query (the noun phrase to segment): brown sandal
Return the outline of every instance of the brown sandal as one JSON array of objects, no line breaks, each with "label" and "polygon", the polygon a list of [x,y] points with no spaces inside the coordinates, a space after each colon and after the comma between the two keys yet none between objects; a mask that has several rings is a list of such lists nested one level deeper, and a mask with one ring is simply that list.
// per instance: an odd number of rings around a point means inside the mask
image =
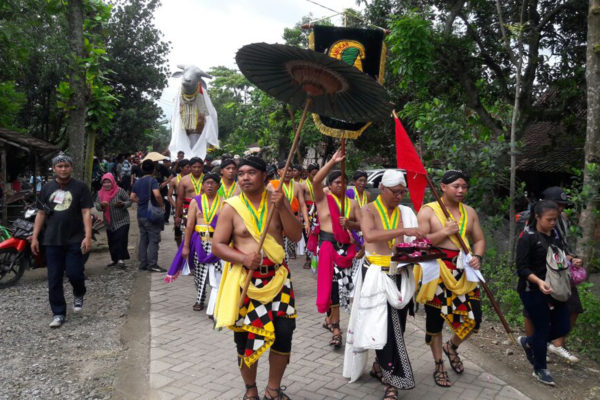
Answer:
[{"label": "brown sandal", "polygon": [[398,390],[396,387],[388,385],[385,390],[384,395],[384,399],[382,400],[398,400],[399,398]]},{"label": "brown sandal", "polygon": [[328,330],[328,331],[332,332],[333,330],[331,326],[331,323],[326,319],[325,319],[322,325],[323,328]]},{"label": "brown sandal", "polygon": [[[272,388],[268,386],[267,385],[267,389],[263,398],[263,400],[291,400],[291,398],[284,393],[284,390],[286,390],[286,386],[282,386],[278,388]],[[275,391],[277,393],[276,397],[270,397],[272,396],[267,397],[267,390]]]},{"label": "brown sandal", "polygon": [[[457,352],[458,346],[451,342],[449,339],[442,347],[443,352],[445,353],[449,360],[451,368],[459,375],[464,372],[464,367],[462,362]],[[450,349],[452,349],[453,353],[450,353]]]},{"label": "brown sandal", "polygon": [[260,398],[257,393],[257,395],[249,395],[247,394],[248,390],[257,388],[256,383],[249,385],[245,384],[246,389],[246,393],[243,397],[242,400],[260,400]]},{"label": "brown sandal", "polygon": [[449,377],[447,371],[443,370],[440,369],[443,368],[443,360],[441,359],[437,361],[435,361],[436,368],[433,374],[434,381],[438,386],[446,388],[447,388],[453,385],[452,384],[449,379]]},{"label": "brown sandal", "polygon": [[[335,348],[336,349],[337,349],[341,348],[342,344],[342,336],[341,332],[338,334],[333,334],[332,338],[329,344]],[[339,323],[331,323],[330,326],[331,326],[331,330],[332,332],[336,329],[340,330],[340,326]]]},{"label": "brown sandal", "polygon": [[195,303],[193,306],[193,310],[196,311],[202,311],[204,308],[204,304],[202,303]]},{"label": "brown sandal", "polygon": [[381,368],[377,361],[374,361],[372,367],[371,371],[369,373],[372,377],[383,383],[383,377]]}]

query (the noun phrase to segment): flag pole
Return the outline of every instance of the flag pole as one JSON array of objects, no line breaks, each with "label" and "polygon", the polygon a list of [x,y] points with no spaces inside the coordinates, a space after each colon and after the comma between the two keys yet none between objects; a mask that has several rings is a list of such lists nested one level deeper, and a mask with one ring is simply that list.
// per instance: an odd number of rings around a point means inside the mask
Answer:
[{"label": "flag pole", "polygon": [[[409,157],[414,162],[418,161],[419,165],[418,170],[409,170],[423,176],[424,176],[427,184],[430,188],[432,193],[447,219],[452,218],[441,198],[429,175],[423,166],[419,156],[415,152],[414,156]],[[510,328],[501,310],[492,293],[486,283],[480,280],[480,283],[487,295],[504,328],[512,342],[516,344],[516,341]],[[465,254],[469,254],[470,252],[467,247],[465,242],[459,234],[454,235],[458,240],[461,248]],[[412,151],[415,151],[405,131],[404,134],[408,140],[407,145],[410,143],[410,147],[412,147]],[[395,110],[393,110],[393,116],[399,123],[399,119]],[[400,156],[397,152],[398,161],[400,161]],[[399,164],[397,168],[402,168]]]},{"label": "flag pole", "polygon": [[[490,301],[502,324],[509,337],[514,344],[517,344],[512,331],[507,322],[498,304],[485,281],[479,281]],[[428,186],[429,186],[437,202],[440,206],[447,219],[452,218],[448,210],[442,200],[429,175],[425,174]],[[453,234],[458,240],[461,248],[465,254],[469,254],[470,252],[463,239],[459,234]]]}]

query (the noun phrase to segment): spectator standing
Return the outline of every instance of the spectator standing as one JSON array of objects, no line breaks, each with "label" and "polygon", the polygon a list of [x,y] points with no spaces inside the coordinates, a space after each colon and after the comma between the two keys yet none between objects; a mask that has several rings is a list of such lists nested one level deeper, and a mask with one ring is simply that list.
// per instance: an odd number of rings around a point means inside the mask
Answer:
[{"label": "spectator standing", "polygon": [[36,216],[31,244],[32,252],[37,255],[40,251],[40,245],[45,248],[49,293],[49,303],[54,316],[49,326],[57,329],[64,323],[66,316],[66,303],[64,295],[63,276],[65,272],[72,286],[74,298],[73,311],[78,312],[82,310],[83,304],[83,297],[86,293],[83,255],[89,251],[91,246],[92,228],[90,211],[93,204],[90,191],[85,183],[72,178],[72,159],[62,152],[51,161],[56,178],[43,186],[39,200],[40,207]]},{"label": "spectator standing", "polygon": [[155,169],[153,162],[150,160],[146,160],[141,164],[141,169],[143,176],[135,182],[131,195],[131,200],[138,203],[137,215],[139,231],[140,236],[138,249],[139,269],[155,272],[165,272],[165,270],[157,265],[158,259],[158,254],[161,232],[164,228],[164,220],[157,223],[152,222],[146,218],[146,214],[150,200],[156,206],[164,207],[164,205],[157,180],[152,176]]},{"label": "spectator standing", "polygon": [[127,158],[124,158],[123,162],[121,164],[120,174],[121,176],[121,186],[125,191],[130,192],[131,188],[131,174],[132,166],[130,162]]},{"label": "spectator standing", "polygon": [[122,188],[118,186],[114,177],[111,173],[107,173],[102,176],[102,187],[98,193],[98,198],[95,204],[97,209],[103,213],[107,236],[111,262],[107,267],[116,266],[125,268],[125,260],[131,259],[128,252],[128,239],[130,223],[129,213],[127,209],[131,204],[128,193]]}]

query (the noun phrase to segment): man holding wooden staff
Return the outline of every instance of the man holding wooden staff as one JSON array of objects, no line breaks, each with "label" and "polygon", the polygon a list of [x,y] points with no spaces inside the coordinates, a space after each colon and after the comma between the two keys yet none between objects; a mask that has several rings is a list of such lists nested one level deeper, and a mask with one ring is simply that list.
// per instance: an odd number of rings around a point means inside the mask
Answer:
[{"label": "man holding wooden staff", "polygon": [[[417,301],[425,303],[426,319],[426,343],[430,345],[435,362],[434,381],[438,386],[447,387],[452,385],[443,364],[442,352],[446,354],[453,370],[458,374],[462,374],[464,370],[463,364],[457,352],[458,346],[473,333],[478,331],[481,321],[481,313],[480,292],[477,283],[467,280],[467,274],[464,268],[465,264],[477,271],[481,266],[481,261],[485,248],[485,239],[476,210],[462,203],[467,191],[468,177],[460,170],[450,170],[443,174],[441,188],[443,193],[441,200],[450,214],[450,219],[446,218],[440,204],[436,202],[425,204],[418,213],[418,227],[434,245],[443,249],[445,256],[439,260],[439,277],[423,284],[417,296]],[[445,320],[454,334],[446,343],[442,344],[442,329]],[[457,235],[462,238],[471,254],[465,259]],[[469,248],[468,236],[472,242],[472,250]]]},{"label": "man holding wooden staff", "polygon": [[[301,236],[302,227],[281,191],[269,193],[266,189],[267,165],[261,158],[249,156],[241,160],[238,169],[238,184],[242,194],[227,199],[223,206],[213,238],[213,254],[228,262],[224,269],[215,312],[216,328],[226,326],[233,330],[241,372],[246,388],[245,400],[259,400],[256,383],[257,363],[260,356],[270,348],[269,360],[270,368],[264,399],[290,399],[283,392],[280,385],[285,370],[290,358],[291,346],[296,314],[294,296],[289,269],[284,263],[283,230],[292,241],[298,241]],[[244,299],[240,299],[243,285],[247,274],[252,274],[251,283]],[[267,233],[262,251],[258,251],[261,234],[267,228]],[[266,226],[269,212],[274,213],[270,224]]]}]

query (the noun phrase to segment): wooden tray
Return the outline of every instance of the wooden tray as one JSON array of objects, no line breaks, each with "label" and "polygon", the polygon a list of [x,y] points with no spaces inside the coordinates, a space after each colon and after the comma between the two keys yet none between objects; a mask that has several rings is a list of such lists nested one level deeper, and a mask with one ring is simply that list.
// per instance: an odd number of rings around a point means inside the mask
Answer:
[{"label": "wooden tray", "polygon": [[[441,249],[433,246],[426,249],[417,249],[413,247],[396,248],[396,254],[392,256],[392,261],[403,263],[418,263],[424,261],[428,261],[442,258],[445,254]],[[416,251],[420,251],[421,255],[418,257],[411,257],[410,254]]]}]

